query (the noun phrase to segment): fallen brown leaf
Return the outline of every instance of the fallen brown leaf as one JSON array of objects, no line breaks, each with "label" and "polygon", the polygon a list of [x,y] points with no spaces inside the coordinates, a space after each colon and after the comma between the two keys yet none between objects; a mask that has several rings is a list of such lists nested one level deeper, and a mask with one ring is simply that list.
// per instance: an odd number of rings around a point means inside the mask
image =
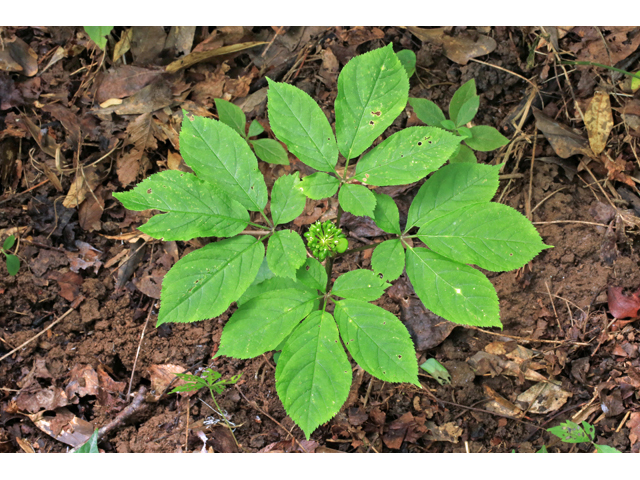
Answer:
[{"label": "fallen brown leaf", "polygon": [[552,119],[536,108],[532,108],[536,121],[536,126],[545,136],[558,156],[565,159],[573,155],[581,154],[592,157],[593,153],[590,148],[588,140],[567,127]]},{"label": "fallen brown leaf", "polygon": [[421,40],[430,43],[442,46],[445,54],[449,59],[461,65],[466,65],[470,59],[486,55],[492,52],[496,49],[497,45],[493,38],[474,32],[467,32],[461,33],[456,36],[447,35],[444,28],[438,28],[426,29],[415,27],[407,27],[408,30]]},{"label": "fallen brown leaf", "polygon": [[96,102],[100,104],[110,99],[122,99],[132,95],[153,82],[164,72],[160,69],[145,68],[129,65],[121,65],[111,69],[100,78],[99,86],[96,92]]},{"label": "fallen brown leaf", "polygon": [[608,304],[609,310],[613,317],[617,319],[632,318],[638,318],[638,311],[640,308],[640,289],[637,290],[629,296],[622,294],[623,287],[616,287],[610,286],[607,291]]},{"label": "fallen brown leaf", "polygon": [[598,155],[603,151],[606,145],[608,137],[613,127],[613,119],[610,101],[608,92],[599,91],[594,94],[585,113],[584,119],[586,128],[588,133],[590,146],[594,153]]},{"label": "fallen brown leaf", "polygon": [[76,416],[66,408],[57,408],[53,417],[45,412],[41,412],[28,416],[36,426],[41,430],[59,441],[69,445],[75,448],[85,444],[94,432],[94,427],[91,423],[81,419]]}]

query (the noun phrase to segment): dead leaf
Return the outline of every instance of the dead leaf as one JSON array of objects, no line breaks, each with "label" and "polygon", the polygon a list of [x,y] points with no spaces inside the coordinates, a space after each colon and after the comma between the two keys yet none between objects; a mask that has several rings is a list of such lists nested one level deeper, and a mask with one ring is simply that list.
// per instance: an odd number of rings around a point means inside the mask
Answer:
[{"label": "dead leaf", "polygon": [[517,401],[524,404],[523,409],[528,413],[543,414],[555,411],[562,407],[573,394],[563,390],[560,385],[550,382],[541,382],[534,385],[517,397]]},{"label": "dead leaf", "polygon": [[[608,65],[614,65],[623,60],[633,53],[640,45],[640,28],[631,26],[597,27],[579,27],[573,28],[572,32],[576,34],[582,38],[582,42],[574,44],[570,49],[577,53],[578,60],[601,63]],[[603,37],[603,30],[607,30],[611,32]]]},{"label": "dead leaf", "polygon": [[160,58],[160,54],[164,48],[167,35],[166,34],[163,27],[159,26],[133,26],[130,43],[130,48],[134,59],[134,63],[141,65],[156,63]]},{"label": "dead leaf", "polygon": [[225,55],[256,47],[264,44],[267,42],[247,42],[228,46],[211,50],[199,52],[194,50],[193,52],[173,62],[167,66],[165,70],[169,73],[174,73],[200,62],[204,61],[217,56]]},{"label": "dead leaf", "polygon": [[461,65],[466,65],[470,59],[486,55],[494,51],[497,46],[497,44],[493,38],[471,31],[461,33],[456,36],[450,36],[446,34],[444,28],[438,28],[426,29],[415,27],[407,27],[408,30],[421,40],[433,44],[442,46],[445,54],[449,59]]},{"label": "dead leaf", "polygon": [[519,377],[523,376],[524,379],[540,382],[544,382],[548,381],[546,377],[536,372],[530,368],[521,368],[521,364],[512,360],[506,360],[497,355],[490,354],[482,351],[477,353],[467,360],[472,369],[479,375],[484,376],[489,375],[493,377],[502,374]]},{"label": "dead leaf", "polygon": [[4,40],[0,50],[0,70],[12,72],[18,72],[23,75],[28,77],[32,77],[38,73],[38,59],[37,55],[34,51],[28,44],[18,37],[13,38],[5,39]]},{"label": "dead leaf", "polygon": [[322,62],[319,73],[320,77],[325,81],[327,87],[331,88],[336,85],[339,71],[339,64],[338,60],[330,48],[325,48],[322,52]]},{"label": "dead leaf", "polygon": [[101,219],[105,204],[105,196],[110,193],[101,186],[93,192],[93,195],[90,194],[81,205],[78,212],[78,216],[79,224],[83,230],[90,232],[102,229]]},{"label": "dead leaf", "polygon": [[19,437],[14,438],[19,445],[22,450],[26,453],[35,453],[35,452],[33,448],[29,442]]},{"label": "dead leaf", "polygon": [[65,389],[66,396],[71,402],[78,403],[78,397],[83,397],[87,395],[97,395],[98,391],[98,376],[95,370],[89,365],[81,365],[75,364],[70,373],[70,379]]},{"label": "dead leaf", "polygon": [[97,274],[102,264],[100,257],[102,253],[100,250],[96,249],[89,244],[76,239],[75,244],[80,250],[77,252],[66,252],[70,265],[70,270],[77,273],[81,269],[85,269],[93,267],[95,273]]},{"label": "dead leaf", "polygon": [[73,112],[68,108],[60,104],[51,104],[43,106],[42,110],[50,113],[54,118],[60,122],[68,133],[69,144],[73,149],[77,149],[77,148],[82,136],[81,127],[78,114]]},{"label": "dead leaf", "polygon": [[[151,384],[150,393],[153,401],[158,401],[171,382],[175,380],[171,387],[175,387],[186,384],[183,380],[178,379],[174,374],[185,372],[185,368],[179,365],[167,364],[162,365],[152,365],[148,368],[148,372]],[[187,393],[194,394],[198,392],[189,392]],[[181,393],[180,395],[185,395],[185,393]]]},{"label": "dead leaf", "polygon": [[640,453],[640,411],[631,413],[627,422],[626,426],[629,430],[629,437],[631,448],[632,453]]},{"label": "dead leaf", "polygon": [[519,418],[525,415],[519,408],[496,392],[487,385],[483,385],[484,392],[490,399],[490,401],[484,404],[484,408],[490,411],[503,415],[518,418]]},{"label": "dead leaf", "polygon": [[26,132],[30,134],[31,136],[45,153],[53,158],[55,158],[59,146],[50,136],[46,134],[46,130],[44,131],[33,123],[29,118],[23,115],[16,121],[19,121],[18,125]]},{"label": "dead leaf", "polygon": [[185,55],[190,53],[193,43],[196,30],[196,26],[172,26],[168,35],[165,45],[165,49],[170,51],[173,50],[177,54]]},{"label": "dead leaf", "polygon": [[424,425],[425,417],[414,418],[411,412],[407,412],[400,417],[389,424],[387,432],[382,437],[383,441],[387,447],[395,450],[400,449],[404,441],[413,443],[424,435],[428,429]]},{"label": "dead leaf", "polygon": [[153,82],[164,72],[160,69],[145,68],[129,65],[121,65],[117,67],[112,68],[100,78],[99,86],[96,92],[96,102],[101,104],[110,99],[122,99],[132,95]]},{"label": "dead leaf", "polygon": [[57,408],[54,417],[44,411],[29,416],[33,423],[41,430],[59,441],[74,447],[79,447],[88,441],[94,431],[94,425],[77,417],[66,408]]},{"label": "dead leaf", "polygon": [[133,28],[129,28],[123,33],[121,37],[116,44],[114,48],[113,57],[113,63],[117,62],[120,58],[130,50],[133,30]]},{"label": "dead leaf", "polygon": [[[296,441],[292,438],[291,440],[286,440],[270,444],[260,450],[258,453],[304,453],[305,450],[308,453],[315,453],[317,448],[319,447],[319,443],[313,440],[304,440]],[[300,448],[304,448],[304,451]]]},{"label": "dead leaf", "polygon": [[94,110],[97,115],[107,115],[113,113],[120,115],[134,115],[151,113],[158,110],[171,106],[176,100],[173,95],[172,87],[174,83],[170,78],[160,77],[154,81],[141,89],[131,96],[127,98],[120,104]]},{"label": "dead leaf", "polygon": [[69,404],[68,398],[65,392],[61,388],[54,386],[44,388],[35,380],[22,389],[15,399],[16,405],[22,411],[26,411],[32,413],[48,410],[53,410],[59,407],[65,406]]},{"label": "dead leaf", "polygon": [[609,286],[607,292],[608,304],[609,310],[612,316],[617,319],[631,318],[638,319],[638,311],[640,308],[640,289],[637,290],[629,296],[622,294],[623,287],[617,287]]},{"label": "dead leaf", "polygon": [[141,115],[128,125],[126,132],[128,136],[123,147],[123,151],[129,146],[133,147],[118,157],[116,164],[118,178],[122,185],[128,185],[134,182],[139,174],[144,175],[150,166],[147,158],[143,158],[145,151],[157,149],[157,136],[162,135],[149,112]]},{"label": "dead leaf", "polygon": [[78,274],[70,271],[63,274],[58,271],[53,271],[48,274],[46,278],[54,280],[58,283],[59,289],[59,295],[71,302],[80,296],[80,288],[83,282],[83,278]]},{"label": "dead leaf", "polygon": [[558,156],[565,159],[573,155],[582,154],[593,158],[593,153],[589,146],[588,140],[576,133],[572,130],[549,117],[537,109],[532,107],[533,112],[536,119],[536,126],[545,136]]},{"label": "dead leaf", "polygon": [[69,190],[63,202],[63,206],[67,208],[74,208],[81,204],[97,187],[100,183],[100,179],[96,167],[87,167],[81,171],[77,171],[75,178],[71,185]]},{"label": "dead leaf", "polygon": [[134,278],[133,283],[140,291],[151,298],[160,299],[162,281],[167,272],[164,268],[156,268],[150,273],[146,274],[139,278]]},{"label": "dead leaf", "polygon": [[608,137],[613,127],[613,119],[610,101],[608,92],[598,91],[594,95],[585,112],[584,121],[588,133],[590,146],[594,153],[598,155],[603,151],[606,145]]},{"label": "dead leaf", "polygon": [[463,432],[462,428],[453,422],[449,422],[440,426],[428,420],[425,424],[429,431],[425,434],[423,438],[430,441],[443,441],[453,443],[459,443],[459,438]]},{"label": "dead leaf", "polygon": [[[633,162],[629,165],[628,162],[623,159],[622,154],[613,160],[607,155],[603,156],[602,160],[607,171],[607,177],[611,180],[616,180],[622,182],[631,187],[635,187],[635,182],[626,172],[632,173],[634,168]],[[632,168],[629,172],[628,166]]]}]

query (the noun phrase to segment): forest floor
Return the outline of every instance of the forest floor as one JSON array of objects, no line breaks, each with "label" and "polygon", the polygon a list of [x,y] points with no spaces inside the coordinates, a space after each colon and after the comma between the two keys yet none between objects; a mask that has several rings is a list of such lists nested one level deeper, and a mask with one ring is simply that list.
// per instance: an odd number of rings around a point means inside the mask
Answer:
[{"label": "forest floor", "polygon": [[[551,451],[593,451],[590,444],[563,444],[545,430],[567,420],[590,422],[596,429],[596,441],[624,452],[640,451],[640,335],[637,330],[639,295],[640,164],[636,148],[640,130],[640,102],[629,77],[597,66],[567,64],[572,60],[596,62],[631,71],[639,70],[640,27],[505,27],[424,29],[388,27],[282,27],[114,28],[104,55],[80,27],[5,27],[0,30],[0,218],[0,241],[15,234],[21,266],[15,277],[0,263],[0,452],[62,452],[85,441],[94,429],[112,423],[98,445],[106,452],[264,451],[359,452],[533,452],[546,444]],[[425,372],[419,375],[423,388],[379,381],[355,365],[350,396],[336,417],[315,431],[309,441],[286,415],[275,391],[272,353],[250,360],[212,359],[219,346],[222,329],[236,305],[218,318],[195,323],[154,326],[162,278],[177,260],[207,241],[160,242],[135,230],[150,214],[127,211],[112,195],[161,170],[186,168],[178,152],[182,109],[215,118],[215,97],[233,101],[273,139],[266,116],[266,77],[294,84],[313,96],[333,124],[338,72],[353,56],[389,44],[416,52],[417,72],[411,79],[410,96],[431,99],[445,111],[457,87],[474,77],[481,105],[474,124],[496,126],[512,142],[495,152],[477,154],[479,162],[504,165],[496,199],[530,216],[549,248],[520,271],[487,274],[499,294],[503,330],[458,327],[425,310],[403,273],[378,304],[400,317],[411,333],[421,362],[434,357],[450,371],[452,383],[441,385]],[[241,380],[216,398],[234,427],[238,447],[205,389],[190,395],[167,394],[175,372],[195,372],[210,365],[226,378],[242,372]],[[385,234],[364,218],[345,215],[341,224],[353,247],[383,240]],[[301,233],[315,220],[336,218],[336,204],[308,199],[305,213],[290,227]],[[422,182],[378,189],[396,199],[402,219]],[[289,154],[290,165],[259,164],[269,187],[283,173],[309,169]],[[334,265],[333,274],[370,266],[371,249],[343,257]],[[388,131],[421,123],[409,106]]]}]

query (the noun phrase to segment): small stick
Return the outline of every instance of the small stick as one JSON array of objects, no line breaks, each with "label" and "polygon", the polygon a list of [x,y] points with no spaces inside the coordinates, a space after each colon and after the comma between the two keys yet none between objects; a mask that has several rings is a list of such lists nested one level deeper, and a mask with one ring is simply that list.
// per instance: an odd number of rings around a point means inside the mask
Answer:
[{"label": "small stick", "polygon": [[146,319],[142,332],[137,350],[136,356],[134,362],[130,379],[127,395],[127,399],[129,398],[131,391],[132,384],[138,359],[141,348],[142,342],[145,334],[146,328],[150,318],[153,311],[153,307],[152,303],[149,307],[149,312]]},{"label": "small stick", "polygon": [[189,430],[190,412],[190,400],[187,396],[187,414],[186,429],[186,433],[185,450],[188,451]]},{"label": "small stick", "polygon": [[607,228],[609,226],[604,224],[599,223],[583,221],[571,220],[557,220],[555,221],[547,221],[537,222],[533,222],[531,223],[535,225],[552,224],[557,224],[572,223],[590,225],[598,226]]},{"label": "small stick", "polygon": [[573,345],[585,346],[589,346],[589,343],[579,342],[573,342],[565,340],[562,341],[558,340],[551,340],[537,339],[507,335],[507,334],[488,331],[474,326],[464,325],[463,327],[479,331],[486,334],[491,335],[509,338],[516,340],[524,341],[529,342],[536,342],[554,344],[562,344],[569,343]]},{"label": "small stick", "polygon": [[38,338],[66,317],[79,306],[79,304],[86,298],[81,295],[72,303],[69,309],[65,313],[55,320],[46,328],[8,353],[1,357],[0,360],[1,361],[10,356],[14,353],[21,349],[33,341]]},{"label": "small stick", "polygon": [[2,204],[10,200],[11,199],[16,198],[45,184],[49,182],[49,178],[38,184],[33,186],[22,192],[18,193],[13,196],[3,200],[0,200],[0,204]]},{"label": "small stick", "polygon": [[630,415],[631,411],[629,410],[628,410],[625,415],[623,419],[615,431],[617,433],[619,432],[627,420]]}]

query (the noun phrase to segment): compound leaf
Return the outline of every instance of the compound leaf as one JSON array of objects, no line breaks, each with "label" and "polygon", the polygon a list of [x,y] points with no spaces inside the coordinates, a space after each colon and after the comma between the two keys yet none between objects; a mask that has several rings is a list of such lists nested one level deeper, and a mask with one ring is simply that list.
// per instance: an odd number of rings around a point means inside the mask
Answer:
[{"label": "compound leaf", "polygon": [[312,313],[304,322],[295,329],[284,346],[276,368],[276,389],[287,413],[303,431],[308,439],[313,431],[320,425],[330,420],[340,409],[348,397],[352,379],[351,366],[346,354],[339,340],[339,335],[334,319],[329,313],[317,311]]},{"label": "compound leaf", "polygon": [[269,239],[266,257],[268,262],[269,267],[274,274],[278,276],[290,278],[295,280],[297,270],[305,263],[306,255],[306,250],[302,238],[296,233],[289,230],[282,230],[274,233]]},{"label": "compound leaf", "polygon": [[8,272],[11,276],[15,276],[18,272],[20,267],[20,262],[19,258],[15,255],[11,254],[5,254],[6,263],[6,267]]},{"label": "compound leaf", "polygon": [[319,261],[314,258],[307,258],[304,264],[298,269],[297,276],[298,281],[311,288],[322,292],[326,292],[327,280],[327,276],[326,269],[321,265]]},{"label": "compound leaf", "polygon": [[494,127],[483,125],[471,127],[470,131],[473,136],[464,140],[467,145],[474,150],[479,151],[486,152],[494,150],[509,143],[509,140],[501,134]]},{"label": "compound leaf", "polygon": [[523,266],[547,247],[543,242],[538,232],[527,218],[511,207],[498,203],[481,203],[458,209],[427,223],[418,231],[418,238],[434,251],[444,256],[455,260],[460,263],[473,264],[490,271],[509,271]]},{"label": "compound leaf", "polygon": [[421,98],[409,98],[409,102],[419,120],[420,120],[427,125],[437,127],[441,126],[441,122],[447,119],[442,111],[433,101]]},{"label": "compound leaf", "polygon": [[233,238],[211,243],[200,249],[190,253],[178,261],[164,277],[161,294],[161,308],[159,312],[157,326],[170,322],[186,323],[215,317],[225,312],[231,303],[240,297],[256,277],[264,256],[264,247],[260,241],[248,236],[238,236]]},{"label": "compound leaf", "polygon": [[246,137],[245,127],[246,123],[246,117],[241,108],[230,102],[220,98],[214,99],[218,115],[219,121],[231,127],[242,137]]},{"label": "compound leaf", "polygon": [[130,191],[112,194],[129,210],[139,211],[155,209],[167,212],[163,215],[156,215],[138,229],[152,237],[168,241],[179,240],[188,240],[198,237],[230,237],[239,233],[247,226],[250,219],[247,209],[238,202],[229,198],[214,185],[199,179],[195,175],[175,170],[167,170],[150,176]]},{"label": "compound leaf", "polygon": [[[452,98],[449,107],[449,115],[451,120],[458,126],[466,124],[474,117],[479,105],[479,98],[476,93],[476,88],[475,79],[471,79],[457,89]],[[475,104],[475,110],[469,119],[465,121],[460,121],[466,119],[472,110],[473,104]],[[474,102],[473,102],[474,98],[478,99]],[[468,104],[471,100],[472,104]]]},{"label": "compound leaf", "polygon": [[355,57],[346,64],[338,77],[338,94],[335,102],[336,130],[339,150],[348,160],[361,154],[379,136],[390,126],[406,106],[408,98],[409,84],[406,72],[393,50],[393,45],[387,46]]},{"label": "compound leaf", "polygon": [[374,376],[384,381],[391,382],[404,382],[420,385],[417,378],[418,368],[414,346],[406,327],[394,315],[378,306],[358,300],[349,299],[336,302],[334,314],[337,322],[341,337],[355,361],[365,370]]},{"label": "compound leaf", "polygon": [[275,82],[266,77],[269,85],[268,94],[268,114],[271,127],[277,138],[287,145],[289,151],[296,156],[304,163],[317,170],[328,172],[333,172],[338,159],[338,151],[332,129],[324,113],[315,101],[305,92],[289,84]]},{"label": "compound leaf", "polygon": [[181,153],[185,161],[194,171],[200,179],[213,183],[229,196],[237,201],[247,209],[253,211],[262,211],[267,204],[267,190],[263,175],[258,168],[258,162],[245,140],[241,137],[230,127],[221,122],[206,118],[195,116],[184,112],[180,141]]},{"label": "compound leaf", "polygon": [[364,183],[377,186],[402,185],[418,181],[444,164],[456,150],[461,141],[460,137],[436,127],[409,127],[392,135],[365,155],[357,164],[355,178]]},{"label": "compound leaf", "polygon": [[376,203],[376,199],[372,192],[366,187],[362,185],[352,184],[344,184],[340,190],[338,196],[339,202],[343,209],[351,213],[356,216],[366,216],[373,217],[373,215]]},{"label": "compound leaf", "polygon": [[460,324],[478,326],[502,326],[499,317],[499,304],[496,292],[490,281],[479,271],[471,267],[444,257],[433,251],[423,248],[412,248],[407,253],[406,264],[407,274],[418,296],[426,308],[452,322]]},{"label": "compound leaf", "polygon": [[337,278],[330,293],[341,298],[348,298],[366,301],[372,301],[381,297],[390,285],[386,280],[382,279],[371,270],[357,269],[343,274]]},{"label": "compound leaf", "polygon": [[392,281],[398,278],[403,272],[405,264],[405,252],[400,239],[391,239],[383,242],[374,249],[371,260],[371,265],[375,273],[382,274],[385,281]]},{"label": "compound leaf", "polygon": [[301,183],[299,186],[302,192],[309,198],[315,200],[319,200],[331,197],[337,192],[340,185],[340,180],[334,176],[318,172],[303,178]]},{"label": "compound leaf", "polygon": [[289,165],[288,154],[282,145],[276,140],[264,138],[266,139],[262,139],[252,140],[251,143],[254,149],[256,156],[261,160],[270,164]]},{"label": "compound leaf", "polygon": [[274,349],[285,337],[289,335],[298,323],[311,312],[317,300],[318,295],[310,290],[292,289],[279,290],[276,296],[271,292],[266,292],[251,299],[242,305],[230,318],[223,330],[220,342],[220,348],[216,356],[223,355],[241,359],[252,358]]},{"label": "compound leaf", "polygon": [[376,205],[373,217],[375,224],[381,229],[386,232],[400,235],[401,231],[399,221],[399,210],[394,200],[389,195],[373,192],[376,199]]},{"label": "compound leaf", "polygon": [[112,26],[85,26],[84,29],[91,39],[100,49],[104,51],[106,46],[107,41],[107,37],[111,32],[114,27]]},{"label": "compound leaf", "polygon": [[280,177],[275,181],[271,194],[271,212],[274,225],[285,224],[295,219],[303,212],[306,202],[306,198],[300,189],[300,181],[298,177],[299,172],[289,175],[284,175]]},{"label": "compound leaf", "polygon": [[489,202],[495,194],[499,185],[499,172],[500,166],[492,166],[481,164],[469,164],[463,163],[448,165],[435,172],[423,185],[418,192],[409,209],[406,231],[415,226],[420,228],[426,223],[450,212],[471,204]]}]

